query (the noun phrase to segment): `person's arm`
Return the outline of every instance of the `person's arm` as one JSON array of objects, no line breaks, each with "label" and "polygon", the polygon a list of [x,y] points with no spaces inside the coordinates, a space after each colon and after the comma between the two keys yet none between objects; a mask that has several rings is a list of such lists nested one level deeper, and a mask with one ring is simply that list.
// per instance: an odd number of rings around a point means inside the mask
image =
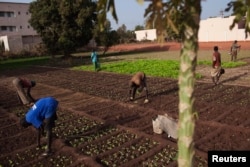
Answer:
[{"label": "person's arm", "polygon": [[32,97],[30,91],[31,93],[31,88],[30,86],[27,90],[27,95],[34,103],[35,101],[36,100]]},{"label": "person's arm", "polygon": [[216,58],[215,53],[213,53],[212,64],[213,69],[214,68],[216,63]]}]

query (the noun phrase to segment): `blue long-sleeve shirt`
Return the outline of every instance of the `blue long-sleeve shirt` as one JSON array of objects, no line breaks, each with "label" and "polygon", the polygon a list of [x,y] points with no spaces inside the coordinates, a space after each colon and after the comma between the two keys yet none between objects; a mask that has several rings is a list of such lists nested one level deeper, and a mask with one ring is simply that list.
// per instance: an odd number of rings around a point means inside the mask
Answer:
[{"label": "blue long-sleeve shirt", "polygon": [[92,52],[91,55],[91,59],[93,63],[97,62],[97,56],[96,52]]},{"label": "blue long-sleeve shirt", "polygon": [[58,104],[58,101],[52,97],[45,97],[47,98],[42,98],[37,101],[27,113],[26,116],[26,120],[27,122],[32,124],[35,128],[39,128],[42,124],[44,119],[51,118],[56,112]]}]

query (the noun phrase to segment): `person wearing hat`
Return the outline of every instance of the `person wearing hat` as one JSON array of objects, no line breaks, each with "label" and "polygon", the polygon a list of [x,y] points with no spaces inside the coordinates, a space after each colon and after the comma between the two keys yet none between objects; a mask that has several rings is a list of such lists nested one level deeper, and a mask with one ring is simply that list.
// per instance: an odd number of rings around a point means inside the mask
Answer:
[{"label": "person wearing hat", "polygon": [[42,154],[42,156],[46,156],[51,155],[52,132],[52,128],[55,127],[55,120],[57,120],[57,115],[56,113],[58,105],[58,101],[55,98],[51,97],[46,97],[39,99],[28,111],[22,119],[21,117],[20,123],[22,127],[26,128],[32,125],[33,127],[37,129],[38,133],[37,140],[37,147],[41,147],[40,141],[41,135],[45,134],[44,133],[44,129],[47,133],[46,132],[47,142],[47,147],[46,151]]},{"label": "person wearing hat", "polygon": [[[36,84],[36,82],[31,80],[29,80],[26,78],[15,77],[17,78],[13,79],[13,84],[17,92],[19,100],[24,104],[22,105],[30,106],[28,107],[32,106],[35,101],[36,100],[32,97],[30,91],[31,93],[31,88],[35,86]],[[25,89],[27,89],[27,92],[25,92]]]},{"label": "person wearing hat", "polygon": [[145,98],[144,103],[148,103],[149,102],[148,97],[148,92],[146,82],[146,76],[144,72],[136,72],[138,73],[134,74],[129,82],[130,89],[129,93],[130,99],[130,101],[133,101],[135,96],[136,91],[138,91],[140,94],[144,88],[145,91],[146,93],[146,100]]}]

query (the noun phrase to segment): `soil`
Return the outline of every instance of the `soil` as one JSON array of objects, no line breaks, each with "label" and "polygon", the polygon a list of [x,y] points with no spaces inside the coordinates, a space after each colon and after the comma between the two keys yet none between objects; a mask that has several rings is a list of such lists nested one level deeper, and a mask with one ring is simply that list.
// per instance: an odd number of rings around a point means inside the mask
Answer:
[{"label": "soil", "polygon": [[[70,166],[74,167],[118,166],[177,166],[176,156],[177,152],[177,141],[166,134],[154,134],[151,121],[159,114],[167,114],[174,118],[178,118],[178,81],[166,78],[148,77],[149,103],[143,104],[145,94],[137,95],[136,103],[128,101],[128,82],[131,76],[102,72],[73,71],[66,68],[45,67],[37,66],[18,70],[1,72],[0,89],[0,166]],[[197,66],[197,72],[202,73],[204,77],[196,81],[194,95],[195,99],[194,106],[198,114],[196,122],[194,139],[195,149],[195,155],[194,166],[207,166],[207,151],[212,150],[250,150],[250,115],[249,111],[250,105],[250,58],[246,58],[247,65],[239,68],[227,69],[218,85],[213,85],[209,76],[209,66]],[[54,129],[53,154],[48,157],[40,157],[46,145],[46,139],[42,138],[43,148],[36,148],[36,130],[32,127],[24,129],[19,126],[19,120],[29,109],[20,105],[15,91],[11,83],[15,76],[21,76],[36,80],[37,84],[32,90],[31,94],[37,99],[48,96],[53,96],[59,101],[58,118]],[[131,50],[137,47],[143,48],[141,44],[134,46],[117,46],[113,49],[122,50],[126,49]],[[211,49],[214,43],[201,43],[200,49]],[[167,49],[179,49],[179,44],[169,43]],[[228,48],[229,43],[220,43],[223,47]],[[157,47],[145,45],[145,50]]]}]

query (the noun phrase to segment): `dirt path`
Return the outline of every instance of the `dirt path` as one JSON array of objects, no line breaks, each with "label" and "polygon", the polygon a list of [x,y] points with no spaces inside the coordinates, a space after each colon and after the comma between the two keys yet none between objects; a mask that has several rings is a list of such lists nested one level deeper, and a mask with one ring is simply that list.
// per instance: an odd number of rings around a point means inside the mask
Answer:
[{"label": "dirt path", "polygon": [[[235,68],[231,68],[225,69],[225,74],[222,75],[220,79],[220,83],[222,84],[231,85],[245,86],[249,87],[250,85],[250,59],[248,59],[248,64],[242,67]],[[199,66],[198,66],[196,70],[196,73],[199,73],[204,77],[197,81],[199,82],[210,83],[211,81],[210,72],[211,68],[207,66],[201,66],[203,65]]]}]

